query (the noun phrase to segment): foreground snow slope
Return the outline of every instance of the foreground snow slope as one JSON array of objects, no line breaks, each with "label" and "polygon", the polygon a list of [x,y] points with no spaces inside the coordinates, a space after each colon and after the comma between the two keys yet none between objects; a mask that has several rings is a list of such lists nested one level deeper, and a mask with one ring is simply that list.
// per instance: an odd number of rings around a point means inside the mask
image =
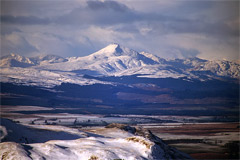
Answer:
[{"label": "foreground snow slope", "polygon": [[104,128],[95,130],[88,132],[88,136],[73,140],[53,140],[42,143],[24,144],[20,144],[13,142],[6,142],[0,143],[0,155],[2,159],[57,159],[68,159],[75,160],[73,159],[90,160],[102,160],[123,159],[127,160],[156,159],[191,159],[189,156],[167,145],[159,138],[154,135],[149,131],[145,130],[141,128],[135,128],[118,124],[111,124],[108,128]]},{"label": "foreground snow slope", "polygon": [[88,56],[82,57],[74,57],[64,58],[52,55],[41,56],[29,58],[14,54],[2,57],[0,60],[1,74],[1,82],[6,82],[23,83],[27,85],[54,86],[63,83],[71,83],[83,85],[87,85],[97,83],[104,83],[98,81],[82,78],[84,74],[95,76],[115,76],[138,75],[141,77],[158,78],[176,78],[185,77],[189,79],[197,79],[204,80],[223,77],[228,78],[239,78],[240,74],[240,65],[238,61],[225,61],[227,60],[210,61],[197,58],[166,60],[149,53],[141,52],[140,53],[131,49],[121,46],[118,44],[111,44],[106,47]]}]

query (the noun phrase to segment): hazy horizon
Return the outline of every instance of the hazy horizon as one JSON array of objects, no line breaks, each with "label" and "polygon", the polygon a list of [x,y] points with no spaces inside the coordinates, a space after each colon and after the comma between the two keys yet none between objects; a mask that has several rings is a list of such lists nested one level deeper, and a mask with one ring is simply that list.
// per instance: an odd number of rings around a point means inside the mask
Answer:
[{"label": "hazy horizon", "polygon": [[[22,55],[15,53],[10,53],[5,55],[1,55],[0,58],[7,56],[9,56],[13,54],[14,55],[18,55],[23,56],[29,58],[41,57],[48,56],[58,56],[64,58],[79,57],[86,57],[99,51],[104,48],[100,48],[100,49],[86,55],[82,55],[78,56],[79,55],[71,56],[64,56],[53,54],[46,54],[42,53],[41,55],[41,53],[33,55],[29,55],[29,56]],[[184,59],[199,58],[199,59],[208,60],[210,59],[201,58],[197,56],[193,57],[172,57],[168,58],[160,57],[161,55],[160,56],[158,55],[153,54],[154,56],[158,56],[160,58],[164,58],[165,60],[169,60]],[[240,56],[238,59],[232,60],[228,60],[224,58],[220,59],[218,59],[210,60],[211,61],[217,60],[216,61],[220,60],[224,60],[236,62],[240,61]],[[145,52],[143,51],[138,51],[131,48],[130,49],[139,52],[137,53]],[[105,48],[110,45],[116,43],[112,43],[104,47]],[[123,47],[125,47],[120,44],[119,45]],[[152,54],[151,52],[150,54]]]}]

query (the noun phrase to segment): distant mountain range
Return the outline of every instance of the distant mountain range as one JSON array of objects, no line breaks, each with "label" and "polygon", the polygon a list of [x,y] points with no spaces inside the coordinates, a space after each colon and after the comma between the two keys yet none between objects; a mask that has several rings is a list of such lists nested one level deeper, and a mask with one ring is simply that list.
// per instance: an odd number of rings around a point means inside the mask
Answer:
[{"label": "distant mountain range", "polygon": [[[173,115],[203,115],[224,116],[222,117],[231,116],[225,119],[217,117],[215,120],[228,121],[235,121],[239,117],[238,113],[239,109],[239,75],[240,67],[239,63],[225,60],[213,61],[205,60],[198,58],[167,60],[149,53],[135,51],[117,44],[111,44],[106,47],[88,56],[63,58],[58,56],[52,55],[33,57],[29,58],[14,54],[2,57],[0,60],[1,78],[1,105],[22,105],[45,106],[53,108],[59,107],[63,108],[50,111],[42,111],[46,113],[52,112],[57,113],[79,113],[83,114],[87,113],[104,114],[150,114]],[[73,109],[64,109],[69,107]]]},{"label": "distant mountain range", "polygon": [[1,73],[1,82],[7,82],[20,83],[26,85],[36,85],[50,87],[64,83],[70,83],[84,85],[99,83],[107,83],[96,80],[84,78],[84,75],[88,75],[97,77],[108,76],[126,76],[137,75],[138,77],[157,78],[181,78],[187,80],[197,79],[203,81],[214,79],[224,79],[229,78],[238,79],[240,75],[240,66],[239,62],[235,61],[220,60],[212,61],[201,59],[196,57],[194,58],[169,60],[164,59],[152,54],[143,52],[138,52],[114,43],[88,56],[82,57],[71,57],[65,58],[55,55],[51,55],[32,57],[29,58],[15,54],[11,54],[6,56],[1,57],[0,61]]}]

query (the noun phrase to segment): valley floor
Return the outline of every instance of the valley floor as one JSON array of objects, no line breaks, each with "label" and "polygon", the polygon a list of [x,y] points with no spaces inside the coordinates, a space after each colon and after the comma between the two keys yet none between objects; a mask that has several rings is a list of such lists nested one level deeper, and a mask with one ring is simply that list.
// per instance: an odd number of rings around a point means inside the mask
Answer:
[{"label": "valley floor", "polygon": [[151,126],[147,124],[143,124],[142,126],[149,129],[156,135],[162,139],[168,144],[188,154],[195,159],[239,159],[239,123],[232,123],[228,122],[223,123],[217,122],[219,123],[210,122],[212,123],[195,123],[167,124],[165,127],[157,124]]},{"label": "valley floor", "polygon": [[[239,159],[239,122],[219,122],[219,116],[217,122],[212,121],[217,117],[203,116],[196,117],[184,116],[167,116],[131,115],[90,115],[62,113],[49,114],[45,113],[31,114],[24,114],[16,112],[17,111],[27,110],[31,111],[51,110],[51,108],[38,107],[34,106],[1,106],[1,127],[1,137],[1,141],[6,142],[12,141],[13,142],[26,144],[39,143],[44,143],[50,140],[74,140],[80,138],[86,138],[87,136],[101,136],[101,130],[107,125],[111,123],[119,123],[147,129],[157,136],[164,140],[168,144],[188,154],[195,159]],[[6,132],[10,130],[13,132]],[[116,135],[120,136],[121,134]]]}]

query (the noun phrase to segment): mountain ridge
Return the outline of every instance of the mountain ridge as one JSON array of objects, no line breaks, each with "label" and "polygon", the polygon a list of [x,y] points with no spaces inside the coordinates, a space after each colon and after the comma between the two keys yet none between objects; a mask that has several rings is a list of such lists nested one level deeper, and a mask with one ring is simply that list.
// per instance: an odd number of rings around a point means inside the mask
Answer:
[{"label": "mountain ridge", "polygon": [[197,79],[202,81],[210,79],[232,78],[239,79],[240,75],[240,64],[234,61],[220,60],[213,61],[201,59],[196,57],[185,59],[166,60],[150,53],[142,52],[138,52],[115,43],[113,43],[103,48],[96,52],[84,57],[71,57],[65,58],[58,56],[50,55],[31,57],[26,57],[14,54],[2,57],[0,58],[1,75],[4,82],[11,81],[12,79],[29,82],[30,81],[38,82],[40,78],[46,78],[46,81],[50,81],[55,84],[68,83],[80,83],[84,74],[95,76],[123,76],[138,75],[139,77],[158,78],[176,78]]}]

